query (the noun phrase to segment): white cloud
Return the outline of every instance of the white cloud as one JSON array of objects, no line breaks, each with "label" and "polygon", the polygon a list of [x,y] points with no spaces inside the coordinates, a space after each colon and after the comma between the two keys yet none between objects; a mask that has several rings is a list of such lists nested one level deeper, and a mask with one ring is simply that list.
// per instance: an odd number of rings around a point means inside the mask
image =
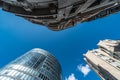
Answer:
[{"label": "white cloud", "polygon": [[76,79],[75,75],[72,73],[69,77],[64,80],[79,80],[77,79]]},{"label": "white cloud", "polygon": [[84,74],[84,76],[87,76],[88,74],[91,70],[89,66],[87,64],[86,66],[78,65],[78,70]]}]

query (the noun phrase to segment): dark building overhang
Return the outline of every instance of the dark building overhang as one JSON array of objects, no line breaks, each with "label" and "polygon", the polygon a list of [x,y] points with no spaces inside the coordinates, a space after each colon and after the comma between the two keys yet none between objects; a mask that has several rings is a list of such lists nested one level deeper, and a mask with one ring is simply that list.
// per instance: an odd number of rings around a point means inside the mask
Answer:
[{"label": "dark building overhang", "polygon": [[107,1],[109,0],[14,0],[16,1],[8,0],[0,0],[0,4],[3,4],[2,9],[3,7],[3,10],[14,13],[14,14],[22,17],[34,23],[41,24],[47,26],[49,29],[54,30],[62,30],[71,27],[75,25],[79,22],[82,22],[94,20],[99,18],[104,17],[108,15],[119,11],[120,10],[120,6],[119,1],[113,0]]}]

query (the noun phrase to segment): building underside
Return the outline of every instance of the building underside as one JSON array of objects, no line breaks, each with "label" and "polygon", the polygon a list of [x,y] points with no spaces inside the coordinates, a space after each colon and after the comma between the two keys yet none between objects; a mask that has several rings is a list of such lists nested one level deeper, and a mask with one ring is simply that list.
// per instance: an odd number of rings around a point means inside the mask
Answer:
[{"label": "building underside", "polygon": [[49,29],[59,31],[57,30],[62,30],[67,28],[72,27],[78,23],[79,22],[86,22],[90,21],[107,16],[108,15],[120,11],[120,0],[0,0],[0,6],[1,6],[3,10],[14,13],[15,15],[20,16],[36,24],[44,25],[48,27]]}]

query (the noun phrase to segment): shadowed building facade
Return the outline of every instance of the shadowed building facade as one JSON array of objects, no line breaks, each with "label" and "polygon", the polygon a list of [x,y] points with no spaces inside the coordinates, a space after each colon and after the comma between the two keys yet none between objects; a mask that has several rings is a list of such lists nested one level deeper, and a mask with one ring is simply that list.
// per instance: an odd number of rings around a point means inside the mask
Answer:
[{"label": "shadowed building facade", "polygon": [[67,28],[72,27],[78,23],[78,22],[82,22],[94,20],[98,18],[101,18],[113,13],[120,11],[120,0],[0,0],[0,6],[1,6],[3,10],[14,13],[14,14],[22,17],[34,23],[44,25],[48,27],[49,29],[54,30],[62,30]]},{"label": "shadowed building facade", "polygon": [[20,57],[10,63],[2,69],[0,71],[0,80],[60,80],[62,79],[61,74],[61,68],[59,63],[55,57],[48,52],[42,49],[36,48],[34,49],[33,49]]},{"label": "shadowed building facade", "polygon": [[102,41],[101,41],[98,43],[99,49],[95,49],[87,52],[85,55],[85,60],[92,69],[99,75],[102,80],[120,80],[120,40],[104,40]]}]

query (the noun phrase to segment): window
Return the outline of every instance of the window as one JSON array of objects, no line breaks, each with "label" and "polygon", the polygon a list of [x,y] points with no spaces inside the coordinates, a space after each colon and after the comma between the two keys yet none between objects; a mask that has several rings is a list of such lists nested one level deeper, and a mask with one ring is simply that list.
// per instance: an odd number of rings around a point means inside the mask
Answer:
[{"label": "window", "polygon": [[75,13],[78,8],[79,8],[80,4],[79,2],[75,4],[74,4],[70,12],[70,14]]},{"label": "window", "polygon": [[103,1],[105,0],[96,0],[95,2],[91,4],[88,8],[90,8],[98,5]]},{"label": "window", "polygon": [[116,67],[120,69],[120,66],[118,66]]}]

